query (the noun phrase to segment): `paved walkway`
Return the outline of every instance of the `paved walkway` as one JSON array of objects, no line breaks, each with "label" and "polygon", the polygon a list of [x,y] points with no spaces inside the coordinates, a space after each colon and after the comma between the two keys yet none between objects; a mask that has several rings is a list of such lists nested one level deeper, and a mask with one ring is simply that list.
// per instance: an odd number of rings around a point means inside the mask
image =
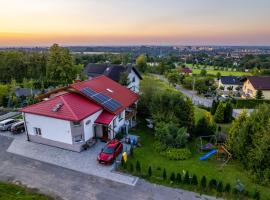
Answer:
[{"label": "paved walkway", "polygon": [[[131,176],[125,174],[119,173],[114,171],[115,165],[111,165],[107,166],[99,164],[96,160],[97,156],[101,150],[105,145],[105,143],[99,142],[89,149],[80,153],[70,151],[58,148],[40,144],[29,142],[25,140],[25,135],[15,137],[15,138],[7,150],[8,152],[30,158],[59,166],[70,169],[87,174],[96,176],[118,182],[130,185],[135,185],[138,179],[137,177]],[[7,131],[5,135],[8,135]]]}]

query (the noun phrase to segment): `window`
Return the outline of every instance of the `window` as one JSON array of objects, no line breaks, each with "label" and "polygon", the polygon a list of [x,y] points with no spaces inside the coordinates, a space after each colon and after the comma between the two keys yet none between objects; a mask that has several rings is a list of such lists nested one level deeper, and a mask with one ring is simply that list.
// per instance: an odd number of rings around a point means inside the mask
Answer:
[{"label": "window", "polygon": [[34,131],[35,135],[41,136],[42,135],[41,130],[40,128],[34,128]]},{"label": "window", "polygon": [[74,141],[75,143],[79,143],[83,141],[83,136],[81,135],[76,136],[74,137]]},{"label": "window", "polygon": [[116,117],[113,121],[113,126],[115,129],[116,125]]},{"label": "window", "polygon": [[123,118],[123,112],[121,112],[118,116],[118,121],[120,122]]},{"label": "window", "polygon": [[132,80],[132,82],[135,82],[135,77],[133,77]]},{"label": "window", "polygon": [[79,122],[73,122],[73,126],[81,126],[81,123]]}]

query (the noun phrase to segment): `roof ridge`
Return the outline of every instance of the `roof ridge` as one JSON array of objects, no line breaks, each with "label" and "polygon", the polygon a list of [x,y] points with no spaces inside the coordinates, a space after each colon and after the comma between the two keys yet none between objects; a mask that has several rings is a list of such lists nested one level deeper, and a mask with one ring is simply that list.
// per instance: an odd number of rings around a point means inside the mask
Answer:
[{"label": "roof ridge", "polygon": [[69,111],[70,111],[74,118],[78,119],[78,117],[73,111],[67,102],[63,97],[64,96],[60,96],[60,98],[64,103],[67,107]]}]

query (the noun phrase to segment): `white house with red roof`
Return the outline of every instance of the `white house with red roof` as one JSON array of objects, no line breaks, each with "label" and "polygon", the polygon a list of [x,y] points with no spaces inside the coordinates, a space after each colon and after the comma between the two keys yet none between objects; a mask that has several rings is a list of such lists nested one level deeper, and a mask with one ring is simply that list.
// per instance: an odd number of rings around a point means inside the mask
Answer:
[{"label": "white house with red roof", "polygon": [[100,76],[89,80],[75,83],[62,89],[48,94],[45,101],[23,108],[22,111],[25,123],[27,138],[30,141],[58,147],[79,152],[81,151],[84,144],[96,138],[101,138],[105,140],[113,139],[117,133],[127,128],[132,127],[136,118],[136,106],[139,99],[139,95],[105,76]]}]

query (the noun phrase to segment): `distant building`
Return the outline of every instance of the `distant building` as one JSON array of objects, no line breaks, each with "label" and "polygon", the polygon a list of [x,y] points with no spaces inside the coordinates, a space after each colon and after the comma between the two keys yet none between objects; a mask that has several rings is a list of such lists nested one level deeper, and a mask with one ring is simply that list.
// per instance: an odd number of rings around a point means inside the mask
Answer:
[{"label": "distant building", "polygon": [[261,90],[265,99],[270,99],[270,76],[266,77],[254,76],[249,76],[251,77],[247,77],[242,81],[244,81],[243,88],[243,98],[256,98],[257,91],[260,90]]},{"label": "distant building", "polygon": [[231,88],[231,91],[237,91],[237,89],[241,88],[243,84],[241,81],[241,77],[233,76],[222,76],[219,78],[218,85],[219,90],[222,86],[224,89],[224,91],[229,91]]},{"label": "distant building", "polygon": [[188,75],[192,74],[192,69],[188,68],[189,67],[185,67],[181,69],[181,74]]},{"label": "distant building", "polygon": [[98,76],[104,75],[115,81],[119,83],[120,82],[120,78],[122,73],[128,73],[129,85],[126,87],[133,91],[137,93],[139,92],[139,89],[140,81],[142,78],[142,77],[136,68],[130,65],[125,66],[123,65],[100,64],[97,64],[89,63],[84,69],[84,74],[86,74],[87,75],[89,79],[91,79]]}]

